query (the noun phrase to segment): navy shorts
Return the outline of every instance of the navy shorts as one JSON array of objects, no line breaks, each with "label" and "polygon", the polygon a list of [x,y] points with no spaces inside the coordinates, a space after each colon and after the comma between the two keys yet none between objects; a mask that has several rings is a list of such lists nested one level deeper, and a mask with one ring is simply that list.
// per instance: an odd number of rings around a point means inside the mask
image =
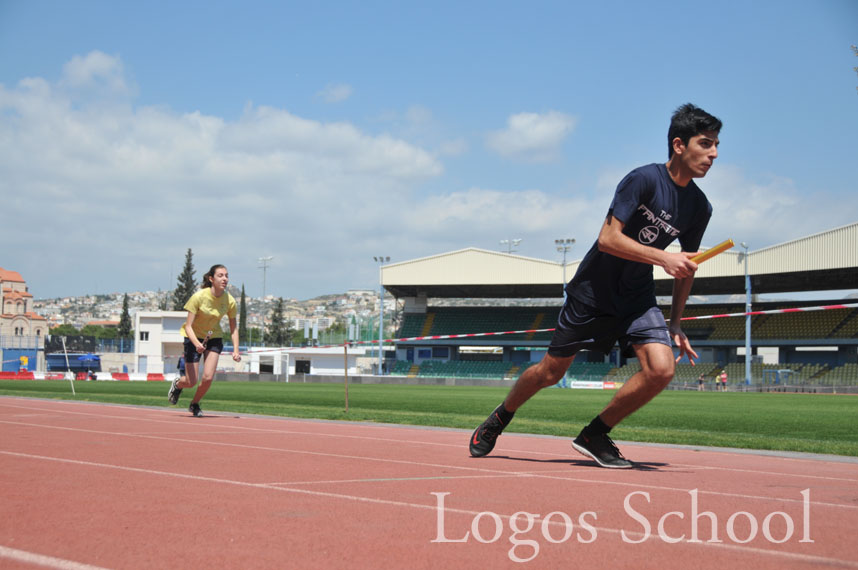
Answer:
[{"label": "navy shorts", "polygon": [[[183,344],[185,360],[186,365],[189,363],[197,363],[202,355],[198,353],[193,343],[186,337]],[[223,350],[223,342],[222,338],[210,338],[205,344],[206,352],[210,351],[220,354]]]},{"label": "navy shorts", "polygon": [[580,350],[594,350],[609,354],[615,343],[619,342],[623,356],[634,356],[632,345],[651,343],[659,343],[672,347],[667,325],[661,310],[657,307],[631,313],[627,315],[615,315],[605,314],[568,296],[567,301],[562,308],[548,352],[553,356],[564,357],[574,356]]}]

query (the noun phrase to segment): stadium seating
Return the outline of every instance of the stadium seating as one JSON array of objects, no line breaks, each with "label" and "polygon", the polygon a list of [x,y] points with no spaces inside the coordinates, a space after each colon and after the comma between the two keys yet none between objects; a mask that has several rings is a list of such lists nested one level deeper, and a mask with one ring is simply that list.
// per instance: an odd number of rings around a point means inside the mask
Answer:
[{"label": "stadium seating", "polygon": [[[404,314],[398,334],[399,338],[435,335],[449,335],[553,328],[559,307],[544,306],[522,307],[446,307],[431,307],[423,314]],[[817,339],[858,338],[858,309],[830,309],[755,315],[751,318],[752,340],[798,339],[811,341]],[[751,372],[754,385],[776,382],[797,386],[814,385],[858,385],[858,364],[831,367],[821,364],[769,364],[753,363]],[[394,374],[464,378],[515,379],[533,363],[514,363],[491,360],[463,360],[447,362],[434,361],[415,366],[409,363],[395,363]],[[683,321],[682,327],[692,342],[707,341],[741,341],[745,336],[745,317],[738,316]],[[622,382],[640,369],[635,360],[618,369],[607,363],[593,364],[574,362],[566,377],[585,380],[602,379]],[[714,377],[721,372],[723,365],[713,363],[692,365],[680,362],[677,366],[673,387],[696,388],[699,375],[703,372],[708,390],[713,387]],[[687,305],[684,317],[743,313],[745,305],[733,303],[717,305]],[[735,362],[727,365],[728,385],[734,387],[745,383],[745,363]],[[552,332],[505,335],[497,338],[507,341],[550,341]],[[793,306],[767,304],[766,309],[785,309]],[[480,338],[482,344],[491,344],[491,337]],[[669,309],[665,308],[665,318],[669,318]]]},{"label": "stadium seating", "polygon": [[831,338],[858,338],[858,309],[854,309],[847,317],[846,316],[837,328],[831,333]]},{"label": "stadium seating", "polygon": [[771,315],[765,315],[766,319],[756,323],[752,330],[752,337],[759,339],[771,339],[786,338],[801,339],[828,338],[832,333],[851,312],[847,309],[838,309],[834,310],[790,313]]},{"label": "stadium seating", "polygon": [[412,365],[410,362],[404,361],[396,361],[390,371],[390,375],[401,375],[403,376],[408,375]]},{"label": "stadium seating", "polygon": [[585,381],[602,381],[611,371],[615,367],[610,363],[603,362],[599,363],[577,362],[573,362],[568,371],[566,376],[571,379],[575,379]]},{"label": "stadium seating", "polygon": [[822,386],[830,386],[834,387],[841,386],[858,386],[858,364],[854,363],[848,363],[837,367],[832,368],[819,376],[816,383]]},{"label": "stadium seating", "polygon": [[[426,314],[405,314],[397,336],[401,338],[409,338],[421,336],[497,332],[516,330],[529,330],[554,327],[558,307],[439,307],[430,309]],[[545,333],[525,333],[513,335],[504,335],[503,340],[550,340],[551,332]]]}]

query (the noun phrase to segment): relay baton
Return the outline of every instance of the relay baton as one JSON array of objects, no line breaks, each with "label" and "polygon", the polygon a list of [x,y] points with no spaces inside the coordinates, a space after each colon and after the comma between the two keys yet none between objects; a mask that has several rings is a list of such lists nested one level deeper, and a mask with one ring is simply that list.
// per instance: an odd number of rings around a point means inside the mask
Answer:
[{"label": "relay baton", "polygon": [[698,264],[733,247],[735,245],[732,239],[728,239],[723,242],[691,258],[692,261]]}]

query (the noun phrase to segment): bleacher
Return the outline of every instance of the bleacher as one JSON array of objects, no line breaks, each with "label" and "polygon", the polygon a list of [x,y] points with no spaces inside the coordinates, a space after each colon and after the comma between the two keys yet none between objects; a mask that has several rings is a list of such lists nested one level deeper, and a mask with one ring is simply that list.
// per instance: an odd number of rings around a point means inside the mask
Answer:
[{"label": "bleacher", "polygon": [[791,313],[771,315],[760,315],[761,319],[752,328],[752,337],[765,340],[782,338],[799,339],[816,339],[829,338],[832,334],[854,311],[847,309],[833,309],[833,310]]},{"label": "bleacher", "polygon": [[[554,328],[559,307],[429,307],[425,314],[404,314],[398,334],[400,338]],[[752,340],[798,339],[812,341],[816,339],[858,338],[858,309],[830,309],[819,311],[803,311],[751,316]],[[755,386],[782,380],[792,385],[858,386],[858,363],[833,367],[823,364],[769,364],[753,363],[751,373]],[[409,376],[500,379],[514,380],[533,362],[514,364],[495,360],[425,361],[418,366],[405,362],[395,362],[392,373]],[[706,341],[742,341],[745,336],[745,317],[726,317],[722,318],[683,321],[682,327],[694,346]],[[677,365],[672,387],[695,388],[702,372],[708,390],[714,385],[715,376],[725,367],[728,375],[728,388],[744,385],[745,371],[744,363],[730,363],[725,366],[717,363],[699,363],[695,366],[685,362]],[[620,368],[604,363],[573,362],[566,377],[584,380],[609,380],[622,382],[641,369],[635,360]],[[685,317],[742,313],[745,309],[743,304],[701,305],[687,305],[684,313]],[[481,344],[508,344],[512,341],[539,341],[544,346],[552,336],[551,332],[479,337]],[[793,305],[770,304],[761,307],[755,304],[755,310],[786,309]],[[669,307],[664,312],[669,319]]]},{"label": "bleacher", "polygon": [[469,360],[457,361],[440,361],[431,360],[420,363],[418,377],[476,378],[493,379],[501,379],[508,375],[511,369],[517,366],[513,363],[497,361],[473,361]]},{"label": "bleacher", "polygon": [[597,363],[581,362],[574,361],[567,372],[567,377],[571,379],[590,381],[597,381],[604,380],[615,367],[610,363],[604,362]]},{"label": "bleacher", "polygon": [[[832,309],[823,311],[807,311],[751,316],[751,338],[768,340],[785,338],[798,339],[852,338],[858,337],[858,309]],[[684,320],[681,328],[691,340],[739,340],[745,337],[745,317],[731,317],[699,320]],[[744,312],[744,305],[716,306],[688,305],[682,317],[703,316],[717,314],[732,314]],[[669,309],[665,308],[663,312],[667,320],[669,317]],[[785,305],[768,308],[781,309],[790,308]]]},{"label": "bleacher", "polygon": [[[858,364],[851,363],[832,368],[822,364],[803,363],[775,364],[752,363],[751,374],[755,386],[821,386],[825,387],[848,386],[858,386]],[[468,378],[475,379],[516,380],[525,369],[537,363],[534,362],[518,363],[495,361],[478,361],[472,360],[450,361],[429,360],[417,365],[404,361],[396,361],[390,371],[391,375],[419,377]],[[729,363],[724,367],[711,363],[702,363],[695,365],[688,363],[678,363],[671,387],[676,388],[697,389],[699,375],[703,373],[706,390],[714,390],[715,380],[723,369],[728,374],[728,389],[732,390],[745,384],[745,363]],[[632,361],[618,368],[609,363],[572,363],[566,375],[570,380],[623,382],[642,369],[637,361]]]},{"label": "bleacher", "polygon": [[[447,335],[541,329],[551,328],[555,326],[558,307],[435,307],[422,314],[405,313],[398,335],[399,339],[435,335]],[[752,316],[751,338],[766,340],[782,338],[801,339],[858,338],[858,309],[832,309],[823,311],[807,311]],[[740,317],[682,321],[682,327],[691,340],[742,340],[745,334],[745,319]],[[744,311],[744,305],[690,305],[685,308],[684,317],[740,313]],[[505,335],[501,339],[505,341],[538,340],[550,340],[551,332]],[[669,318],[669,309],[664,308],[665,319]],[[789,308],[785,305],[774,308]]]},{"label": "bleacher", "polygon": [[[424,314],[406,313],[398,333],[398,338],[409,338],[422,336],[449,335],[554,328],[560,307],[436,307],[430,309]],[[500,338],[504,341],[539,340],[551,340],[551,332],[505,335]]]},{"label": "bleacher", "polygon": [[[497,361],[465,360],[454,360],[448,361],[428,360],[422,362],[419,366],[405,361],[395,361],[390,373],[394,375],[426,377],[467,378],[498,379],[515,380],[529,367],[537,363],[533,362],[518,363]],[[571,379],[601,381],[612,372],[613,366],[609,363],[601,363],[573,362],[566,376]]]},{"label": "bleacher", "polygon": [[823,371],[817,376],[814,383],[819,385],[828,387],[835,386],[858,386],[858,363],[849,363]]}]

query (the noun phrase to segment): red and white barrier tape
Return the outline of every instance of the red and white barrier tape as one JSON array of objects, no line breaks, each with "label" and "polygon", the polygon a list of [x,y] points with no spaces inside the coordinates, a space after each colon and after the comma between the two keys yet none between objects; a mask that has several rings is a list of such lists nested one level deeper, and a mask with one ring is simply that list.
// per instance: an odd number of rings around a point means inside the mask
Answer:
[{"label": "red and white barrier tape", "polygon": [[858,308],[858,303],[851,304],[843,304],[794,308],[744,312],[725,314],[719,314],[702,316],[686,317],[682,318],[681,321],[692,320],[698,320],[718,318],[754,315],[779,314],[837,309]]},{"label": "red and white barrier tape", "polygon": [[[699,320],[754,315],[780,314],[838,309],[858,308],[858,302],[849,304],[843,304],[768,310],[686,317],[681,319],[682,321]],[[425,336],[390,339],[383,339],[382,343],[390,343],[432,340],[440,340],[497,336],[516,334],[525,334],[547,332],[554,332],[554,328],[538,329],[492,332]],[[295,347],[253,351],[254,354],[281,352],[285,350],[296,350],[306,348],[329,348],[342,347],[348,345],[379,344],[379,339],[366,341],[354,341],[342,344],[311,347]]]}]

